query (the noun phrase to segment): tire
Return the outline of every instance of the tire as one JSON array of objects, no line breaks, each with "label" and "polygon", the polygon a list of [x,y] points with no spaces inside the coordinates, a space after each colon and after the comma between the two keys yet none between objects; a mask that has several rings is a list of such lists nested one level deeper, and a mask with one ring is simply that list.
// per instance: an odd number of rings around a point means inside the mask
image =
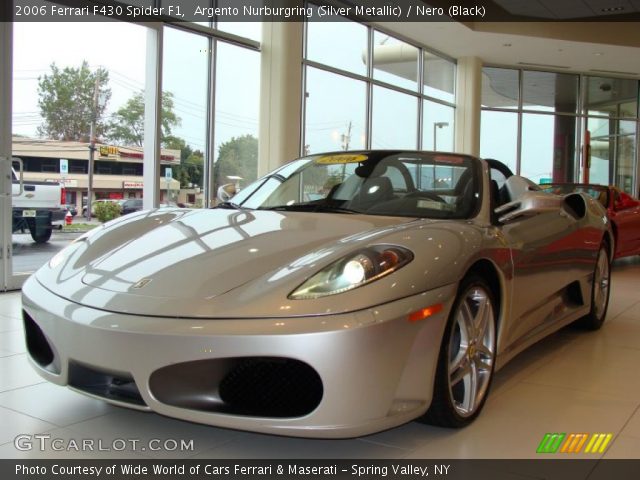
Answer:
[{"label": "tire", "polygon": [[461,282],[445,330],[440,350],[431,406],[420,421],[434,425],[452,428],[461,428],[471,423],[480,413],[486,400],[494,373],[496,352],[496,329],[497,319],[494,296],[486,281],[478,275],[470,274]]},{"label": "tire", "polygon": [[52,228],[49,226],[42,226],[37,224],[37,223],[33,226],[30,225],[30,233],[32,238],[34,242],[38,244],[42,244],[48,242],[52,234]]},{"label": "tire", "polygon": [[600,329],[605,320],[608,308],[610,295],[611,275],[611,263],[608,244],[605,240],[602,244],[599,250],[594,269],[591,294],[591,306],[589,314],[577,321],[577,325],[588,330],[596,330]]}]

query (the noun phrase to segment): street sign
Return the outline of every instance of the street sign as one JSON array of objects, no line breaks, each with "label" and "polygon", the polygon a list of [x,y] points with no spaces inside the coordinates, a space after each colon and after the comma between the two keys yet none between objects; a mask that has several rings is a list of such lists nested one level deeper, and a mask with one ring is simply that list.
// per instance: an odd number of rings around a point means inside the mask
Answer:
[{"label": "street sign", "polygon": [[168,180],[172,179],[172,169],[171,167],[167,167],[166,169],[165,167],[165,178]]},{"label": "street sign", "polygon": [[69,172],[68,164],[68,160],[66,159],[60,159],[60,174],[63,176],[67,175]]}]

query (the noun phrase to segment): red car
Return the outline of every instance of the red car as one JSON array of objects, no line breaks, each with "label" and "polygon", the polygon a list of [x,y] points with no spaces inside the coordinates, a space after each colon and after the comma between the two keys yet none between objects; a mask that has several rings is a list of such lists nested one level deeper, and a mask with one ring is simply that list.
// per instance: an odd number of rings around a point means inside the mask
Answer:
[{"label": "red car", "polygon": [[557,194],[565,194],[576,191],[584,192],[600,202],[604,206],[611,221],[615,238],[615,258],[640,254],[640,202],[615,186],[607,186],[592,184],[553,183],[541,185],[542,189],[548,189]]}]

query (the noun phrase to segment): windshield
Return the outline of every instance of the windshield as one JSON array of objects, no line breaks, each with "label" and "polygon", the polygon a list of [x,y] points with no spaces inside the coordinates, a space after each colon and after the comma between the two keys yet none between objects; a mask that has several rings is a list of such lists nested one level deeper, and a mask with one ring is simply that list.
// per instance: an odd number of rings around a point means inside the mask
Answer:
[{"label": "windshield", "polygon": [[552,193],[559,195],[565,195],[574,192],[580,192],[588,195],[599,202],[603,207],[608,208],[608,188],[604,186],[594,185],[564,184],[542,184],[541,188]]},{"label": "windshield", "polygon": [[426,152],[357,152],[353,153],[335,153],[310,156],[290,163],[242,190],[225,205],[253,209],[348,213],[431,218],[470,218],[477,210],[479,203],[479,162],[471,157],[449,154],[434,154]]}]

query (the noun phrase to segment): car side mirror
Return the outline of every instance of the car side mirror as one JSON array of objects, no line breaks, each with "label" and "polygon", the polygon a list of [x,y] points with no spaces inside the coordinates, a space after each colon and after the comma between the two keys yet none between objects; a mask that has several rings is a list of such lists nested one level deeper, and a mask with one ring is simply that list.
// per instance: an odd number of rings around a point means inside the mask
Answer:
[{"label": "car side mirror", "polygon": [[217,198],[220,202],[224,202],[228,201],[237,193],[236,188],[234,183],[230,183],[222,185],[218,188],[217,193]]}]

